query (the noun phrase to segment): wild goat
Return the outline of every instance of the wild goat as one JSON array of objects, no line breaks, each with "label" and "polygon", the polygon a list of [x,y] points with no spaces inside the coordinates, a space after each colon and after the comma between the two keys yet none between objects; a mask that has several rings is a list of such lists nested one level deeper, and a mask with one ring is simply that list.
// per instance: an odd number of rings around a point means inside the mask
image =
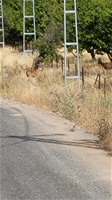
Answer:
[{"label": "wild goat", "polygon": [[30,69],[26,71],[26,76],[29,77],[29,80],[32,76],[33,78],[36,77],[38,72],[44,70],[42,69],[44,68],[40,67],[36,69]]},{"label": "wild goat", "polygon": [[101,58],[98,59],[98,64],[101,64],[106,70],[111,69],[112,69],[112,62],[107,62],[105,63],[101,61]]}]

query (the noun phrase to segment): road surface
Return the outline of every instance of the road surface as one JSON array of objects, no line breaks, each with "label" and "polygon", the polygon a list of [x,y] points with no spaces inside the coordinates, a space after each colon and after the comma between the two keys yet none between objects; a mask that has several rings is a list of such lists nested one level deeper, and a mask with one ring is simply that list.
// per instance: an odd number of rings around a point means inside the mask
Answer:
[{"label": "road surface", "polygon": [[0,110],[1,108],[0,142],[1,149],[0,170],[0,179],[1,177],[0,188],[1,200],[112,200],[111,189],[111,157],[104,151],[100,149],[95,137],[94,135],[88,134],[83,130],[66,120],[50,112],[45,111],[19,103],[14,102],[10,100],[1,99],[1,103]]}]

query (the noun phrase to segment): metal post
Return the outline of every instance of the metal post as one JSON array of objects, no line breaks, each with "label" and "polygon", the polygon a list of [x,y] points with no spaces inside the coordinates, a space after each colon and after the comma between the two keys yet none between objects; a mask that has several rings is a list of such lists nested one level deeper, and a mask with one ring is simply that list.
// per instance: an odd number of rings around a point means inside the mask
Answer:
[{"label": "metal post", "polygon": [[66,78],[67,74],[66,76],[67,72],[67,61],[66,48],[66,0],[64,0],[64,70],[65,74],[64,72],[65,80],[65,87],[66,85]]},{"label": "metal post", "polygon": [[4,47],[5,44],[4,39],[4,26],[3,13],[3,7],[2,0],[0,0],[0,31],[1,39],[0,44]]},{"label": "metal post", "polygon": [[[65,76],[65,85],[67,85],[67,79],[78,79],[79,90],[80,88],[80,73],[79,58],[79,52],[78,39],[78,35],[77,20],[77,13],[76,4],[76,0],[72,0],[74,1],[74,10],[67,10],[66,7],[66,1],[68,0],[64,0],[64,60]],[[69,45],[74,45],[76,46],[77,56],[77,72],[78,74],[74,76],[67,76],[67,51],[66,53],[67,49],[67,46],[71,46]],[[66,28],[67,28],[66,18],[67,14],[74,14],[75,28],[75,32],[76,38],[74,38],[74,42],[67,42],[67,35],[66,31],[67,32]]]},{"label": "metal post", "polygon": [[[33,36],[32,39],[33,41],[33,39],[36,40],[36,33],[35,18],[35,9],[34,0],[27,0],[23,0],[23,50],[24,54],[30,52],[34,51],[33,50],[32,48],[32,50],[28,49],[27,51],[25,42],[26,40],[26,36],[29,36],[27,35]],[[27,18],[33,19],[33,30],[34,31],[30,32],[27,30],[26,32],[26,19],[29,19]],[[27,2],[29,1],[31,3],[32,13],[32,15],[26,15],[26,8],[27,10],[26,6],[27,8],[26,3]]]}]

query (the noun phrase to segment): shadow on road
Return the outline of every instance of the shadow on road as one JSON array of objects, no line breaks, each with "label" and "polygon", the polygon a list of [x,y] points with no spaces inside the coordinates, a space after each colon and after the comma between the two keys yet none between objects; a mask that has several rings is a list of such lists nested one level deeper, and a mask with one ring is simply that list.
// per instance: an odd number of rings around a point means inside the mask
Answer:
[{"label": "shadow on road", "polygon": [[[56,139],[46,138],[44,137],[60,135],[61,136],[63,135],[64,137],[64,134],[53,134],[51,135],[44,135],[28,136],[19,136],[11,135],[3,137],[0,138],[9,138],[22,140],[22,142],[26,142],[30,141],[35,142],[47,143],[51,144],[66,145],[72,146],[83,147],[88,148],[101,149],[99,145],[97,140],[84,139],[71,141],[67,141]],[[17,143],[13,143],[12,145],[16,144]],[[5,146],[0,146],[2,147],[6,146],[4,145]],[[43,137],[45,138],[42,138]]]}]

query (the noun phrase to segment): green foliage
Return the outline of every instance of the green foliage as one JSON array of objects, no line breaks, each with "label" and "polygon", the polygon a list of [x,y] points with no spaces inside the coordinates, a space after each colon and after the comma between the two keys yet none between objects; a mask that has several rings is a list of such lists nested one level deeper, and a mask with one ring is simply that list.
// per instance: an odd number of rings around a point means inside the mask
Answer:
[{"label": "green foliage", "polygon": [[80,48],[82,49],[86,49],[93,57],[94,59],[94,53],[100,53],[104,51],[105,52],[108,54],[111,54],[112,48],[112,0],[106,0],[108,1],[102,0],[98,0],[100,1],[94,0],[87,1],[89,0],[78,0],[78,20],[79,38]]},{"label": "green foliage", "polygon": [[22,30],[23,24],[22,26],[23,14],[22,1],[18,1],[12,0],[8,1],[4,0],[3,2],[4,14],[4,18],[5,34],[5,40],[19,41],[22,35]]},{"label": "green foliage", "polygon": [[[85,49],[91,54],[92,58],[95,58],[95,54],[98,53],[106,52],[112,60],[112,0],[77,0],[78,27],[79,43],[80,51]],[[58,0],[35,0],[35,6],[36,28],[36,32],[37,40],[35,43],[40,52],[42,59],[47,59],[51,58],[55,56],[57,47],[64,42],[64,25],[63,27],[64,20],[64,1]],[[21,0],[18,1],[14,0],[9,0],[11,1],[3,0],[4,12],[5,37],[6,42],[10,40],[15,41],[22,41],[23,33],[23,1]],[[75,32],[74,15],[69,15],[68,13],[67,18],[67,40],[71,42],[75,40]],[[66,9],[70,10],[74,9],[73,0],[68,0],[70,1],[66,1]],[[26,20],[26,30],[31,32],[33,28],[31,20]],[[31,6],[27,7],[26,14],[31,14]],[[70,52],[75,47],[71,46],[73,47],[69,47]],[[31,41],[31,38],[27,39]]]},{"label": "green foliage", "polygon": [[46,31],[42,36],[38,37],[37,41],[35,43],[36,48],[39,50],[40,54],[40,56],[39,56],[41,61],[45,61],[45,60],[47,61],[52,59],[56,57],[57,51],[57,49],[60,43],[60,32],[58,27],[57,26],[56,27],[54,23],[53,25],[51,21],[51,25],[50,23],[47,27],[47,30]]},{"label": "green foliage", "polygon": [[63,39],[63,14],[62,16],[63,4],[59,2],[62,2],[58,0],[52,0],[48,1],[42,0],[44,1],[40,0],[36,1],[36,19],[37,37],[36,46],[38,49],[40,53],[40,57],[41,61],[43,61],[51,59],[55,57],[56,55],[57,48],[60,44]]}]

